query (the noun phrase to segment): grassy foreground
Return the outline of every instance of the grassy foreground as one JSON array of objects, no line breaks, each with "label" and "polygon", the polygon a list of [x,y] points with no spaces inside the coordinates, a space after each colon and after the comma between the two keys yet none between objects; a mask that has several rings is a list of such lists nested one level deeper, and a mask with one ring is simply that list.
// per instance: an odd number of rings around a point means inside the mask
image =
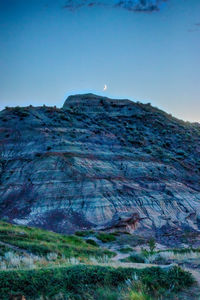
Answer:
[{"label": "grassy foreground", "polygon": [[[157,268],[148,268],[140,270],[131,268],[116,268],[99,266],[79,265],[56,268],[51,268],[32,270],[2,271],[0,273],[0,289],[1,299],[9,299],[13,296],[23,296],[28,299],[34,299],[41,296],[46,297],[49,299],[55,299],[56,296],[69,297],[63,299],[96,299],[97,294],[100,287],[104,287],[113,291],[117,287],[123,288],[122,284],[129,282],[140,284],[140,290],[145,288],[145,292],[147,292],[151,295],[157,296],[179,291],[181,288],[189,286],[193,283],[193,279],[189,273],[182,270],[178,267],[175,267],[167,271]],[[112,299],[118,299],[113,296]],[[101,299],[107,299],[102,297]]]},{"label": "grassy foreground", "polygon": [[[156,267],[138,269],[127,267],[114,267],[103,265],[105,262],[109,265],[109,260],[116,254],[99,246],[95,241],[90,239],[91,234],[104,243],[113,242],[117,242],[115,234],[88,232],[79,232],[78,234],[69,236],[46,231],[36,228],[32,228],[24,226],[17,226],[0,221],[0,300],[6,300],[10,299],[17,300],[65,300],[142,300],[165,299],[172,299],[174,293],[191,286],[194,281],[192,275],[178,267],[168,267],[164,268]],[[132,249],[130,248],[124,248],[128,252]]]}]

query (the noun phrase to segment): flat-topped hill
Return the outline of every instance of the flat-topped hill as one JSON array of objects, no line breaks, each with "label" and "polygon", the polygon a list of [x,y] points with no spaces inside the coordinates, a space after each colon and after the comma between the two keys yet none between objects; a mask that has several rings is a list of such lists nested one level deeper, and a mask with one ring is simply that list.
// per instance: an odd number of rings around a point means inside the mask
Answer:
[{"label": "flat-topped hill", "polygon": [[136,103],[129,100],[115,100],[91,94],[69,96],[61,110],[55,107],[23,107],[7,108],[0,112],[0,216],[11,222],[37,226],[64,233],[86,228],[105,228],[110,229],[115,228],[137,232],[146,235],[155,235],[158,239],[163,240],[169,235],[173,235],[175,241],[181,234],[198,235],[200,227],[200,125],[181,121],[148,104]]}]

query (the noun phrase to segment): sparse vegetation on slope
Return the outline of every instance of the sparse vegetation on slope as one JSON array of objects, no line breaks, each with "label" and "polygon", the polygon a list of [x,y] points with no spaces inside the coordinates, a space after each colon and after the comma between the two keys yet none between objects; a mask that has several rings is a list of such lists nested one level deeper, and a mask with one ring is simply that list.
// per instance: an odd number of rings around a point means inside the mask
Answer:
[{"label": "sparse vegetation on slope", "polygon": [[53,257],[52,252],[57,259],[51,259],[53,262],[57,261],[72,258],[73,257],[78,259],[81,261],[87,261],[91,257],[95,257],[97,258],[105,256],[111,257],[113,253],[105,249],[99,248],[97,244],[88,242],[77,236],[71,235],[72,236],[63,235],[43,230],[37,228],[33,228],[24,226],[12,225],[2,221],[0,221],[0,249],[2,257],[9,251],[21,255],[22,253],[28,255],[30,254],[41,257],[44,257],[50,260],[51,256]]}]

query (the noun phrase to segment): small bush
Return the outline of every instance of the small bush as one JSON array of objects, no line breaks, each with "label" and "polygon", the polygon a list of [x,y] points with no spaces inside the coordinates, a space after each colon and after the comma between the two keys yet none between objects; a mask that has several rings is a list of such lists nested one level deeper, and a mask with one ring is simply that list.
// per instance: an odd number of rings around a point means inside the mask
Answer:
[{"label": "small bush", "polygon": [[86,237],[92,234],[93,233],[95,233],[91,230],[92,231],[88,230],[84,230],[86,231],[77,231],[76,230],[75,235],[82,237]]},{"label": "small bush", "polygon": [[118,250],[122,253],[128,253],[133,251],[133,249],[129,247],[125,247]]},{"label": "small bush", "polygon": [[139,263],[145,263],[145,259],[142,255],[138,254],[134,254],[130,256],[122,260],[126,262]]},{"label": "small bush", "polygon": [[147,250],[143,248],[141,249],[141,253],[144,258],[148,258],[149,256],[153,254],[154,253],[151,253]]},{"label": "small bush", "polygon": [[148,241],[148,245],[149,247],[150,253],[154,253],[154,251],[156,247],[155,239],[153,238],[152,238]]},{"label": "small bush", "polygon": [[99,246],[93,239],[89,239],[85,240],[86,242],[87,243],[96,247],[100,247]]},{"label": "small bush", "polygon": [[110,233],[99,233],[95,236],[104,243],[111,242],[116,240],[116,236],[114,234]]},{"label": "small bush", "polygon": [[152,263],[160,265],[165,265],[170,264],[166,258],[161,255],[155,255],[152,259]]},{"label": "small bush", "polygon": [[153,267],[151,268],[147,268],[142,270],[140,275],[140,279],[145,286],[146,286],[149,291],[154,292],[155,290],[159,293],[163,293],[163,291],[168,290],[173,291],[171,292],[176,292],[182,289],[183,288],[191,286],[194,282],[194,280],[191,274],[190,273],[183,270],[179,267],[175,267],[171,268],[168,272],[165,270],[158,267]]}]

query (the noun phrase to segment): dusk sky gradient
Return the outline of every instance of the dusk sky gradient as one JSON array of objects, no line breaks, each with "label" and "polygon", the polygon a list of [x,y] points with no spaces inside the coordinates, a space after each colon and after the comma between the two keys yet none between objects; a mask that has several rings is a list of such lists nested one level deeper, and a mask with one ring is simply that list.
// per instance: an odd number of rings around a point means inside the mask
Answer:
[{"label": "dusk sky gradient", "polygon": [[[200,122],[200,0],[176,0],[160,1],[160,10],[149,12],[138,12],[121,7],[116,7],[105,1],[89,1],[94,4],[90,7],[86,5],[79,8],[76,7],[76,0],[72,1],[73,9],[66,5],[70,1],[60,0],[0,0],[0,110],[6,106],[51,105],[62,106],[66,97],[71,94],[87,92],[91,92],[116,98],[127,98],[145,103],[149,102],[181,119]],[[104,93],[103,89],[105,84],[109,87]]]}]

